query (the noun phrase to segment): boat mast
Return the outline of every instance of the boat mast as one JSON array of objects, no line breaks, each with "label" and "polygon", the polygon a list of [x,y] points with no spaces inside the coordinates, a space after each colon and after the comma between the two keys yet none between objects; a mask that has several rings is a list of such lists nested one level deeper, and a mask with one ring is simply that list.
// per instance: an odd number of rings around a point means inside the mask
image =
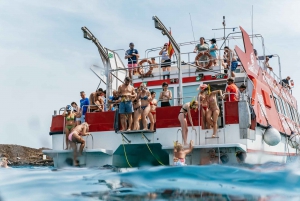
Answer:
[{"label": "boat mast", "polygon": [[175,40],[167,29],[164,25],[159,19],[157,16],[153,16],[152,19],[154,20],[154,24],[156,29],[161,30],[162,34],[167,36],[172,45],[174,49],[177,60],[177,64],[179,75],[179,95],[180,99],[179,100],[179,104],[182,105],[183,103],[183,96],[182,79],[181,62],[180,48],[176,41]]},{"label": "boat mast", "polygon": [[98,52],[99,52],[101,58],[104,65],[105,70],[106,82],[106,96],[107,100],[108,100],[111,93],[112,84],[110,78],[112,77],[110,76],[109,76],[111,72],[110,71],[111,67],[110,65],[109,58],[107,50],[103,47],[95,36],[91,33],[87,27],[83,27],[81,28],[84,34],[84,38],[88,40],[92,40],[92,41],[96,46],[98,48]]}]

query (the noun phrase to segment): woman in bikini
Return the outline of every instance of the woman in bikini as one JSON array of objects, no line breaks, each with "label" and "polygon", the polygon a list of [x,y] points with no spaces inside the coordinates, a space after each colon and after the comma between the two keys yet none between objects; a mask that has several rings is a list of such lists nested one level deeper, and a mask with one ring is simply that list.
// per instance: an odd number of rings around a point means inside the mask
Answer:
[{"label": "woman in bikini", "polygon": [[165,81],[162,85],[163,90],[160,94],[159,99],[161,102],[161,107],[164,107],[171,106],[169,100],[172,99],[172,93],[169,89],[168,91],[168,85]]},{"label": "woman in bikini", "polygon": [[141,90],[138,96],[141,101],[141,114],[143,125],[143,130],[148,130],[147,127],[147,119],[145,118],[149,115],[149,118],[151,124],[149,129],[153,131],[154,125],[153,117],[151,113],[150,112],[150,105],[149,103],[153,100],[152,99],[150,92],[147,89],[145,85],[142,83],[140,87],[140,91]]},{"label": "woman in bikini", "polygon": [[[134,109],[133,118],[133,130],[139,130],[140,128],[140,124],[139,122],[141,114],[141,102],[138,96],[137,97],[133,99],[132,104],[133,102],[133,111]],[[140,93],[140,89],[138,87],[136,90],[137,95],[138,94]]]},{"label": "woman in bikini", "polygon": [[151,118],[150,115],[152,115],[153,119],[154,125],[153,129],[155,130],[156,128],[156,124],[155,126],[156,122],[156,114],[157,100],[155,99],[156,93],[153,91],[151,91],[152,102],[151,100],[150,105],[150,112],[148,116],[150,118]]},{"label": "woman in bikini", "polygon": [[206,98],[209,91],[208,86],[209,85],[203,84],[199,86],[198,91],[200,88],[200,91],[198,95],[198,99],[200,102],[201,109],[202,115],[202,129],[206,129],[210,127],[207,126],[206,118],[206,114],[208,110],[208,103]]},{"label": "woman in bikini", "polygon": [[206,120],[209,125],[213,127],[213,133],[212,137],[216,137],[217,130],[218,126],[217,123],[218,117],[220,113],[220,112],[217,101],[217,96],[215,96],[219,93],[222,98],[223,96],[222,91],[220,90],[215,90],[208,94],[206,98],[209,106],[209,108],[206,114]]},{"label": "woman in bikini", "polygon": [[63,114],[61,115],[65,117],[65,129],[64,129],[66,140],[65,139],[66,143],[66,150],[70,148],[69,147],[68,137],[70,133],[76,125],[76,121],[75,123],[76,118],[75,114],[72,111],[72,107],[69,105],[67,105]]},{"label": "woman in bikini", "polygon": [[82,155],[83,150],[85,146],[85,140],[80,136],[86,136],[91,134],[89,132],[88,134],[89,126],[86,122],[83,123],[75,127],[71,133],[70,133],[68,137],[68,141],[69,141],[74,152],[74,156],[73,154],[74,160],[74,165],[77,166],[79,165],[77,159],[77,147],[76,143],[80,143],[79,156]]},{"label": "woman in bikini", "polygon": [[194,101],[189,102],[184,104],[180,110],[178,117],[179,121],[180,121],[182,133],[182,137],[184,142],[184,145],[187,145],[188,126],[187,124],[186,115],[188,114],[189,119],[191,126],[192,124],[192,129],[195,130],[192,120],[190,110],[193,109],[196,111],[198,107],[198,101],[192,100]]}]

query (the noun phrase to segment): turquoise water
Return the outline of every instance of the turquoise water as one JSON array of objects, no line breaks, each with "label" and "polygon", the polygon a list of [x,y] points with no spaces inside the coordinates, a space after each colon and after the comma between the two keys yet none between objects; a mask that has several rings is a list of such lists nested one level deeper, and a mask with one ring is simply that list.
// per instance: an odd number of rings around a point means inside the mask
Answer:
[{"label": "turquoise water", "polygon": [[239,167],[231,167],[215,165],[205,166],[165,167],[151,167],[122,173],[107,169],[69,168],[58,170],[52,168],[42,167],[44,168],[31,167],[0,169],[0,200],[3,201],[37,201],[94,200],[128,200],[132,201],[137,200],[217,200],[223,201],[258,200],[262,201],[277,200],[293,201],[300,200],[300,166],[297,162],[284,166],[280,164],[272,163],[266,164],[260,167],[243,168]]}]

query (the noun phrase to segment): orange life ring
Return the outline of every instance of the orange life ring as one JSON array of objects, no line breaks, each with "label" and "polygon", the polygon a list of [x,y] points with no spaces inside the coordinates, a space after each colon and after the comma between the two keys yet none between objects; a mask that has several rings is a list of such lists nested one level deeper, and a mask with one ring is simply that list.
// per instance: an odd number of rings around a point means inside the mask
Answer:
[{"label": "orange life ring", "polygon": [[[195,62],[196,66],[203,67],[203,68],[207,68],[207,69],[211,67],[213,63],[213,59],[211,55],[210,56],[209,52],[205,51],[200,51],[202,52],[199,52],[197,56],[195,58]],[[209,61],[207,65],[206,66],[200,65],[199,59],[203,56],[207,56],[209,59]]]},{"label": "orange life ring", "polygon": [[[137,72],[142,76],[140,77],[148,77],[152,75],[152,73],[154,66],[150,60],[146,58],[138,62]],[[146,61],[149,65],[149,69],[145,74],[143,67],[143,65]]]}]

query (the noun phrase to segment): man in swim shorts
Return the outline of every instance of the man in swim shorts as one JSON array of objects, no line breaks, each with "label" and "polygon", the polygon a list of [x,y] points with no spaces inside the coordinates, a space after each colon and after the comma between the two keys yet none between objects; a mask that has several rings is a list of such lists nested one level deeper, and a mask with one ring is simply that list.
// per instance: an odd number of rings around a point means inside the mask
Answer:
[{"label": "man in swim shorts", "polygon": [[130,49],[127,50],[125,54],[125,59],[128,59],[128,67],[129,77],[132,78],[132,71],[137,69],[134,69],[137,67],[137,63],[139,56],[138,50],[134,49],[134,43],[131,42],[129,45]]},{"label": "man in swim shorts", "polygon": [[[120,85],[118,89],[118,93],[121,98],[121,101],[119,105],[119,110],[121,121],[122,128],[121,131],[127,130],[128,131],[132,130],[131,129],[132,121],[132,113],[134,112],[132,104],[132,100],[136,98],[136,95],[134,87],[130,85],[131,79],[128,77],[126,77],[124,81],[124,84]],[[128,126],[126,129],[126,117],[127,115],[128,122]]]},{"label": "man in swim shorts", "polygon": [[236,69],[238,66],[237,58],[234,52],[227,46],[224,47],[225,54],[225,58],[229,69],[230,66],[231,70],[231,77],[235,77],[235,73],[234,73]]}]

